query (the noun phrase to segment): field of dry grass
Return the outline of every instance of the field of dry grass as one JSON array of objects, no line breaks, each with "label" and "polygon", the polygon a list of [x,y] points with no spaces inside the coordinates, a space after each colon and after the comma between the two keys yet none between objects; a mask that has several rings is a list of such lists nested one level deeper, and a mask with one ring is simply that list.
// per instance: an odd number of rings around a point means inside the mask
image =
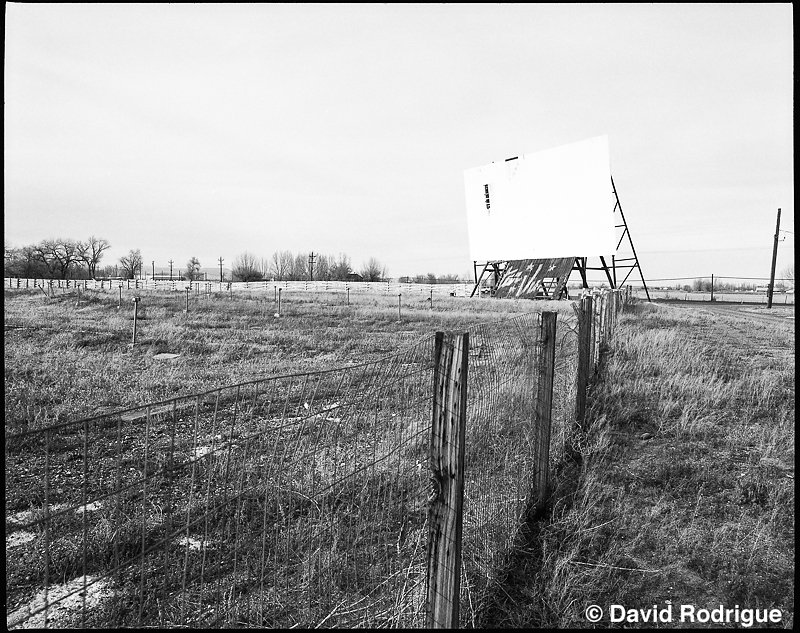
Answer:
[{"label": "field of dry grass", "polygon": [[[550,514],[530,524],[527,539],[513,558],[505,581],[484,610],[471,615],[477,625],[558,628],[589,626],[584,613],[587,606],[619,604],[633,609],[684,603],[704,607],[780,608],[783,627],[793,624],[794,554],[794,325],[793,314],[756,308],[659,306],[639,304],[622,316],[612,353],[593,395],[588,432],[571,438],[574,459],[559,464]],[[184,293],[136,293],[142,296],[136,346],[129,345],[133,327],[130,297],[117,309],[117,295],[100,293],[64,294],[49,299],[40,292],[5,291],[5,411],[7,432],[40,427],[259,378],[359,364],[405,349],[437,329],[455,330],[545,308],[572,315],[570,304],[437,298],[432,310],[425,298],[403,298],[398,312],[397,296],[346,296],[334,294],[286,293],[279,319],[271,296],[231,297],[227,294],[193,297],[186,315]],[[102,542],[104,523],[91,532]],[[169,360],[156,357],[163,351],[179,355]],[[141,538],[136,519],[131,539]],[[87,523],[70,519],[81,530]]]},{"label": "field of dry grass", "polygon": [[[795,498],[794,493],[795,352],[794,311],[756,308],[658,306],[639,303],[622,318],[608,365],[594,391],[589,431],[574,440],[578,455],[559,470],[551,514],[530,526],[528,537],[493,604],[483,616],[483,625],[540,628],[623,626],[609,622],[609,608],[613,603],[631,609],[674,608],[677,619],[680,604],[702,608],[781,609],[781,622],[770,626],[793,626]],[[586,608],[598,604],[605,612],[598,625],[587,621]],[[626,627],[654,626],[640,619],[624,623]]]},{"label": "field of dry grass", "polygon": [[[40,291],[6,290],[4,300],[5,428],[10,429],[33,428],[211,389],[265,376],[324,369],[360,363],[386,356],[439,329],[455,329],[542,309],[572,313],[564,303],[434,297],[433,310],[425,297],[401,297],[400,310],[396,296],[329,293],[283,293],[280,318],[275,318],[276,306],[271,292],[229,297],[227,293],[193,296],[186,315],[184,292],[125,291],[121,310],[116,292],[82,292],[79,306],[74,289],[49,299]],[[131,348],[133,325],[132,295],[141,296],[137,326],[137,344]],[[177,358],[163,360],[155,357],[162,353],[180,354]]]},{"label": "field of dry grass", "polygon": [[[537,309],[556,309],[570,315],[570,305],[438,297],[434,306],[419,300],[397,307],[397,297],[333,295],[284,295],[280,319],[269,299],[224,295],[194,298],[186,315],[183,294],[142,294],[136,346],[129,346],[132,330],[130,303],[119,311],[114,294],[84,293],[78,306],[76,294],[5,293],[6,429],[17,433],[59,423],[60,429],[6,445],[6,525],[12,539],[30,541],[7,543],[10,624],[19,623],[38,602],[47,577],[52,593],[78,591],[83,577],[89,582],[87,603],[98,601],[85,625],[115,622],[181,623],[263,625],[302,621],[358,624],[361,613],[350,606],[369,607],[388,623],[420,607],[418,558],[424,556],[425,478],[422,468],[427,444],[416,425],[430,421],[421,394],[430,388],[426,374],[397,381],[397,368],[409,373],[420,360],[410,354],[375,372],[352,371],[353,380],[369,379],[362,397],[340,391],[341,381],[270,381],[270,390],[232,389],[197,400],[201,412],[193,417],[194,400],[178,401],[174,416],[104,417],[88,425],[70,423],[84,417],[251,380],[363,364],[407,348],[438,329],[461,329]],[[490,494],[465,520],[465,531],[493,527],[506,497]],[[481,367],[491,374],[499,369],[485,357],[495,328],[475,338],[473,377],[482,384]],[[506,412],[530,400],[530,389],[519,395],[519,364],[498,399]],[[514,426],[499,432],[507,442],[471,442],[472,463],[485,461],[482,453],[501,449],[521,431]],[[51,623],[79,623],[74,595],[50,611]],[[485,463],[497,476],[471,485],[471,495],[483,494],[486,485],[502,486],[501,470],[515,460],[505,459],[503,465]],[[512,331],[507,342],[509,358],[518,359],[519,332]],[[387,566],[385,543],[397,550],[402,567]],[[233,585],[250,589],[237,601],[220,591]],[[361,465],[353,457],[385,454],[393,458]],[[192,594],[180,584],[195,581],[213,590]],[[286,559],[287,566],[271,568],[265,550]],[[219,428],[235,409],[242,411],[235,428]],[[536,319],[524,322],[528,340],[536,340]],[[519,502],[511,486],[503,485],[512,510]],[[490,428],[503,421],[481,408]],[[267,603],[263,603],[270,583],[281,589]],[[278,504],[273,493],[281,488],[293,491]],[[271,494],[252,495],[249,488],[262,488],[266,481]],[[274,548],[260,542],[266,533],[274,534]],[[266,585],[253,592],[253,573]],[[472,558],[488,557],[489,551],[469,551]],[[97,575],[122,566],[112,579]],[[163,351],[179,355],[173,359],[158,359]],[[40,613],[28,623],[44,623]],[[473,424],[472,434],[488,430]]]}]

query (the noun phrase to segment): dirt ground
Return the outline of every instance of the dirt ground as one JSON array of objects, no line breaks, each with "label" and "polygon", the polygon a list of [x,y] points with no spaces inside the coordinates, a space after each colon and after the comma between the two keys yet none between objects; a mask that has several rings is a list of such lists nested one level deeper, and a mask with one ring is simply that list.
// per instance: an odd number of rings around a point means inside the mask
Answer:
[{"label": "dirt ground", "polygon": [[774,322],[790,322],[793,328],[796,308],[792,305],[780,305],[774,304],[772,308],[767,308],[763,305],[754,305],[726,303],[716,303],[704,302],[699,304],[676,301],[668,304],[674,307],[678,307],[738,318],[753,322],[765,321]]}]

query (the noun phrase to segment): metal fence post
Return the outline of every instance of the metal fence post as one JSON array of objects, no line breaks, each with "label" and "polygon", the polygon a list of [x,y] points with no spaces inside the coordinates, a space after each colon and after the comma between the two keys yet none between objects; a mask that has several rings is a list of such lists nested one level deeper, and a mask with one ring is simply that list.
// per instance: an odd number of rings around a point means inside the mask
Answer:
[{"label": "metal fence post", "polygon": [[463,514],[464,461],[469,333],[457,335],[437,331],[435,340],[433,414],[430,449],[431,486],[428,513],[429,533],[427,555],[427,581],[426,622],[428,628],[458,628]]},{"label": "metal fence post", "polygon": [[536,510],[541,510],[545,505],[549,491],[550,484],[549,477],[549,460],[552,414],[552,410],[557,312],[542,312],[541,317],[540,336],[541,352],[539,360],[539,365],[536,410],[537,439],[536,454],[536,471],[535,506]]}]

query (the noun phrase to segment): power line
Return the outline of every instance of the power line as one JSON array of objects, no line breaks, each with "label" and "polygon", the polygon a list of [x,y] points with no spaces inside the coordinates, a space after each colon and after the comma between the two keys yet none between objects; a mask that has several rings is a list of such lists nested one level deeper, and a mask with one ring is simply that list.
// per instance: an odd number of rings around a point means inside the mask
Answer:
[{"label": "power line", "polygon": [[[647,281],[674,281],[687,280],[711,278],[711,275],[697,275],[699,276],[675,278],[648,278]],[[714,274],[714,279],[726,279],[749,280],[765,280],[767,281],[771,278],[765,277],[756,277],[734,276],[719,276]],[[776,278],[776,281],[792,281],[788,278]]]}]

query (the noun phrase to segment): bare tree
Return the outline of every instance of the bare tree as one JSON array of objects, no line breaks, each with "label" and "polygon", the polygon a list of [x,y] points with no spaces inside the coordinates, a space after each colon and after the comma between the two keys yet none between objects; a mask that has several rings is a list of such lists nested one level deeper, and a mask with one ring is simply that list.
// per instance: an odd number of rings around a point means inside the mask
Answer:
[{"label": "bare tree", "polygon": [[52,239],[44,240],[34,247],[34,256],[48,268],[51,277],[61,279],[65,279],[69,278],[70,271],[74,268],[76,263],[80,261],[80,253],[78,248],[78,244],[74,240],[58,238],[59,239]]},{"label": "bare tree", "polygon": [[294,258],[289,276],[289,279],[294,280],[304,280],[308,279],[308,257],[307,253],[298,253]]},{"label": "bare tree", "polygon": [[262,279],[267,279],[271,274],[271,262],[270,258],[261,257],[259,261],[259,271],[262,275]]},{"label": "bare tree", "polygon": [[364,281],[382,281],[387,275],[387,268],[372,256],[364,265],[361,270],[360,273]]},{"label": "bare tree", "polygon": [[232,277],[233,281],[259,281],[263,279],[263,275],[259,269],[259,264],[257,258],[250,253],[244,252],[237,257],[234,261],[232,271]]},{"label": "bare tree", "polygon": [[48,265],[39,257],[36,245],[27,245],[18,249],[14,249],[11,259],[6,259],[5,266],[6,276],[20,277],[25,278],[44,278],[52,276]]},{"label": "bare tree", "polygon": [[199,259],[193,256],[187,262],[186,266],[186,270],[184,274],[184,278],[188,281],[193,281],[199,279],[201,265]]},{"label": "bare tree", "polygon": [[349,257],[342,253],[340,253],[338,258],[335,262],[331,261],[329,268],[330,279],[344,281],[350,273],[352,271]]},{"label": "bare tree", "polygon": [[314,266],[314,279],[317,280],[326,281],[331,279],[330,272],[331,264],[333,260],[333,256],[325,255],[322,254],[317,256]]},{"label": "bare tree", "polygon": [[122,277],[128,279],[134,279],[137,270],[141,272],[143,261],[140,249],[131,249],[128,254],[120,258],[119,262],[121,269]]},{"label": "bare tree", "polygon": [[284,280],[288,279],[292,269],[294,260],[293,254],[289,251],[281,251],[273,253],[270,265],[270,274],[277,280]]},{"label": "bare tree", "polygon": [[791,282],[792,285],[794,285],[794,264],[792,263],[785,268],[782,272],[782,277],[787,280]]},{"label": "bare tree", "polygon": [[112,245],[106,240],[93,235],[85,242],[77,242],[80,257],[87,267],[88,273],[90,278],[94,279],[96,274],[96,270],[104,252]]}]

